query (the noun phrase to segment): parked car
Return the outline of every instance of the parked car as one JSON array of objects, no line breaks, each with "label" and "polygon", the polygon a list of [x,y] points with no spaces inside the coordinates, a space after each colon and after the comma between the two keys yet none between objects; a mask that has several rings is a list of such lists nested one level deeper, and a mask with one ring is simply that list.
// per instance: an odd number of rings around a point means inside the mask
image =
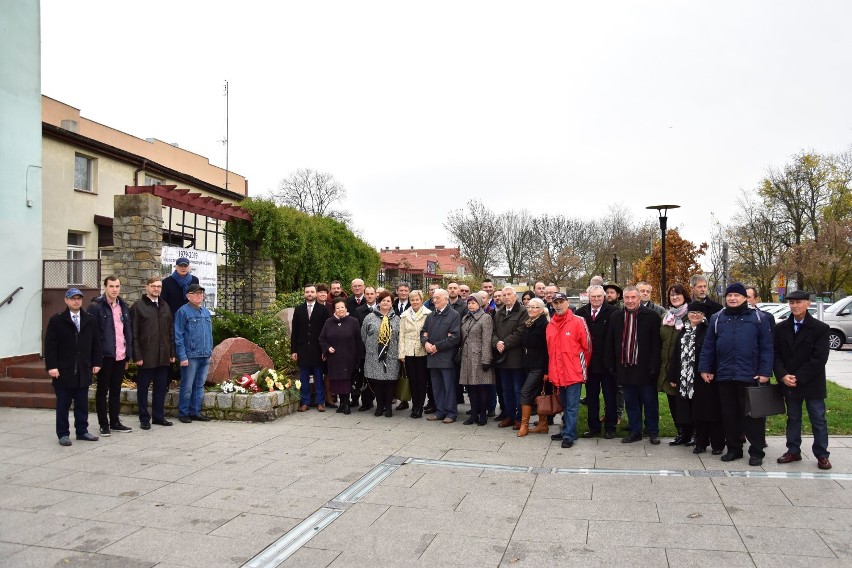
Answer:
[{"label": "parked car", "polygon": [[781,303],[775,302],[760,302],[755,305],[764,312],[770,313],[781,306],[786,305]]},{"label": "parked car", "polygon": [[[781,322],[787,319],[791,313],[788,305],[784,305],[770,313],[775,319],[776,324]],[[812,303],[808,310],[813,317],[817,317],[818,313],[818,309],[816,305]],[[826,304],[827,307],[823,309],[826,309],[832,304]]]},{"label": "parked car", "polygon": [[823,321],[830,326],[831,330],[829,340],[830,349],[839,350],[847,343],[852,343],[852,295],[836,302],[825,309]]}]

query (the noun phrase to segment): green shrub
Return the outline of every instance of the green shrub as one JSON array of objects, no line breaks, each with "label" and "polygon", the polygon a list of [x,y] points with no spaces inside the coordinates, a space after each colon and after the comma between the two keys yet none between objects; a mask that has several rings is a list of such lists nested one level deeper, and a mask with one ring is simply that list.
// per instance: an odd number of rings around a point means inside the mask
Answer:
[{"label": "green shrub", "polygon": [[285,324],[276,315],[284,307],[280,302],[275,302],[266,310],[250,315],[238,314],[221,309],[217,309],[213,322],[213,333],[214,345],[217,345],[226,339],[234,337],[242,337],[260,346],[271,358],[276,370],[290,373],[295,371],[295,366],[290,358],[290,343]]}]

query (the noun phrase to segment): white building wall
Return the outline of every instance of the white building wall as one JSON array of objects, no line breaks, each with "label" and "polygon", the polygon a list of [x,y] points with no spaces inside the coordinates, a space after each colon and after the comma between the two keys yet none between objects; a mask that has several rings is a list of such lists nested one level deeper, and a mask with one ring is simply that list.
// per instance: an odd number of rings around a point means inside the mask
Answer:
[{"label": "white building wall", "polygon": [[24,288],[14,298],[13,303],[0,306],[0,358],[38,353],[41,349],[41,240],[42,226],[41,162],[40,7],[39,0],[0,0],[1,21],[0,29],[0,121],[0,232],[0,301],[20,286]]}]

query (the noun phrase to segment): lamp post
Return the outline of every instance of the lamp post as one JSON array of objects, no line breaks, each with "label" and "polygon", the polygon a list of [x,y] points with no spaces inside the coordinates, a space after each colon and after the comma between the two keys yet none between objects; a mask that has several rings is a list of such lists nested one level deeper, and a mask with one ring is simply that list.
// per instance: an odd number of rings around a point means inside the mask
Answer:
[{"label": "lamp post", "polygon": [[655,205],[647,206],[646,209],[653,210],[657,210],[659,217],[659,221],[661,232],[661,253],[662,257],[661,262],[661,267],[662,271],[661,278],[661,292],[662,306],[667,306],[667,288],[666,265],[666,242],[667,220],[667,210],[681,207],[679,205],[669,204],[664,205]]}]

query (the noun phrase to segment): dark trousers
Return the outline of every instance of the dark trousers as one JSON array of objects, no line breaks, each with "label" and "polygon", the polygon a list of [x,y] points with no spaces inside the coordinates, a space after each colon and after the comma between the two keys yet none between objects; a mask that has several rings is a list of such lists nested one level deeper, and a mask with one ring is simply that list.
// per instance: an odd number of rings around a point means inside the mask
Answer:
[{"label": "dark trousers", "polygon": [[479,422],[485,422],[487,419],[487,413],[489,409],[489,394],[491,390],[491,385],[480,384],[482,385],[467,385],[468,392],[471,406],[471,417],[476,419]]},{"label": "dark trousers", "polygon": [[97,375],[96,390],[96,408],[99,425],[103,427],[116,426],[119,422],[121,387],[126,366],[126,359],[118,360],[111,357],[104,357],[102,367]]},{"label": "dark trousers", "polygon": [[501,408],[506,416],[516,422],[520,422],[520,405],[521,391],[526,378],[523,369],[517,368],[515,369],[497,369],[497,373],[499,381],[502,386],[502,399]]},{"label": "dark trousers", "polygon": [[529,369],[527,372],[526,378],[521,390],[520,401],[520,405],[534,406],[536,397],[541,394],[542,388],[544,369]]},{"label": "dark trousers", "polygon": [[382,411],[392,407],[392,403],[396,390],[398,380],[384,380],[368,379],[376,399],[377,409]]},{"label": "dark trousers", "polygon": [[52,383],[56,396],[56,433],[59,439],[65,436],[70,436],[70,428],[68,415],[72,402],[74,406],[74,414],[75,430],[77,437],[88,432],[88,387],[67,387],[59,385],[55,379]]},{"label": "dark trousers", "polygon": [[447,418],[456,419],[458,415],[455,388],[455,368],[432,368],[430,371],[435,397],[434,401],[436,406],[436,417],[440,419]]},{"label": "dark trousers", "polygon": [[657,436],[659,432],[659,404],[656,385],[623,385],[625,407],[628,417],[628,427],[630,432],[641,434],[643,429],[643,411],[644,413],[644,427],[649,436]]},{"label": "dark trousers", "polygon": [[[364,361],[363,359],[359,361],[359,370],[356,374],[356,382],[360,376],[360,381],[358,389],[362,405],[371,406],[376,398],[370,385],[370,381],[363,375]],[[353,403],[357,402],[353,396]]]},{"label": "dark trousers", "polygon": [[705,448],[709,445],[712,449],[721,451],[725,446],[725,436],[721,421],[715,421],[710,422],[704,421],[700,422],[695,422],[693,426],[695,433],[695,446],[698,448]]},{"label": "dark trousers", "polygon": [[427,356],[405,356],[405,367],[410,386],[412,398],[412,411],[422,411],[425,403],[429,373],[427,366]]},{"label": "dark trousers", "polygon": [[813,439],[812,451],[815,458],[828,458],[830,454],[828,450],[828,434],[826,418],[826,409],[824,399],[806,399],[796,394],[788,393],[785,397],[787,412],[786,435],[788,452],[798,455],[801,451],[802,403],[806,405],[812,429]]},{"label": "dark trousers", "polygon": [[679,433],[686,437],[691,437],[693,430],[693,425],[689,422],[685,422],[682,418],[678,416],[677,406],[679,397],[676,395],[672,395],[666,394],[668,405],[672,419]]},{"label": "dark trousers", "polygon": [[[139,368],[137,375],[137,400],[139,411],[139,419],[141,424],[150,424],[152,413],[154,421],[161,421],[165,420],[164,409],[164,405],[168,389],[169,381],[169,372],[170,368],[167,365],[153,368]],[[148,410],[148,397],[149,387],[153,382],[152,409],[150,414]]]},{"label": "dark trousers", "polygon": [[600,393],[603,392],[604,402],[604,429],[608,432],[615,432],[617,420],[616,402],[617,394],[617,385],[614,377],[607,373],[588,373],[586,385],[586,398],[588,410],[587,424],[590,432],[597,432],[601,430],[600,418]]},{"label": "dark trousers", "polygon": [[742,452],[743,446],[739,436],[744,432],[750,444],[748,453],[752,457],[763,458],[765,441],[765,418],[753,418],[745,415],[745,404],[747,383],[733,380],[719,381],[717,386],[720,400],[720,406],[727,450],[733,453]]},{"label": "dark trousers", "polygon": [[456,400],[457,404],[464,404],[464,387],[460,383],[460,366],[455,366],[455,382]]}]

